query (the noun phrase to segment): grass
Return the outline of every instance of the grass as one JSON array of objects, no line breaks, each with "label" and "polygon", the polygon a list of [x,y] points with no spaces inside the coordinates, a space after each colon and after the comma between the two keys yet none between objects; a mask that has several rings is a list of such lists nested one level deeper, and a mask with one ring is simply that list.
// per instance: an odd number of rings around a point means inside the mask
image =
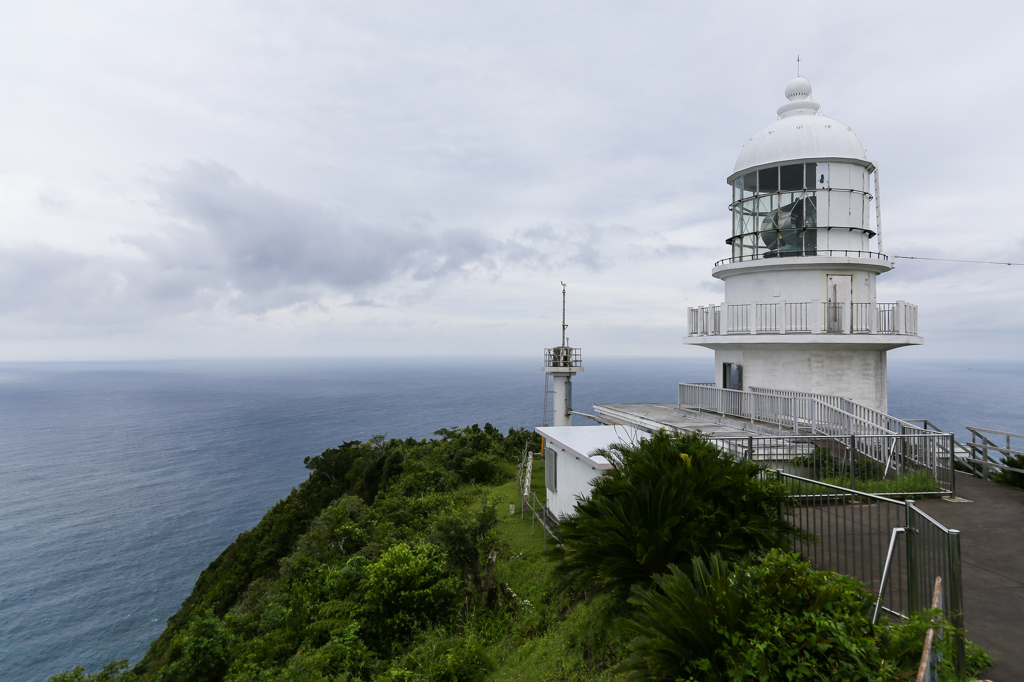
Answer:
[{"label": "grass", "polygon": [[[863,478],[856,478],[851,486],[850,476],[826,477],[820,479],[821,483],[837,486],[870,494],[885,495],[912,495],[916,493],[937,493],[942,491],[928,471],[919,471],[911,474],[904,474],[894,478],[879,479]],[[832,490],[823,486],[817,486],[799,481],[789,481],[789,488],[791,493],[797,495],[827,495],[834,494]]]}]

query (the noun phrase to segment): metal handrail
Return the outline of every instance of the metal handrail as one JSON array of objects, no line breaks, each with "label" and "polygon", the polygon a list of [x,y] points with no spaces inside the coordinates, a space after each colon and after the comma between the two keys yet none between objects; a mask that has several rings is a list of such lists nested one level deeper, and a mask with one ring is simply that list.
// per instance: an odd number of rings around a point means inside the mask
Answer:
[{"label": "metal handrail", "polygon": [[[796,257],[813,257],[817,256],[832,257],[855,257],[891,261],[890,257],[884,253],[855,250],[844,250],[814,249],[784,256],[781,258]],[[745,262],[755,260],[775,259],[780,257],[775,254],[753,254],[729,257],[715,262],[714,268],[728,263]]]},{"label": "metal handrail", "polygon": [[882,608],[882,602],[889,578],[891,566],[896,544],[896,539],[898,535],[906,531],[905,527],[892,528],[891,535],[881,580],[879,592],[876,601],[871,624],[875,624]]}]

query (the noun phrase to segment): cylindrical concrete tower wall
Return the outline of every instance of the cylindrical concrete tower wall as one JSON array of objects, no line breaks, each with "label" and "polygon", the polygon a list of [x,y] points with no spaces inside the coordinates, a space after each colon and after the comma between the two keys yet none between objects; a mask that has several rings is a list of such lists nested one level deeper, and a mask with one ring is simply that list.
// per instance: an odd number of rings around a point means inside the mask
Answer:
[{"label": "cylindrical concrete tower wall", "polygon": [[843,396],[863,405],[887,413],[887,354],[885,350],[849,349],[808,345],[787,349],[773,348],[716,349],[715,356],[717,372],[716,385],[723,387],[723,368],[726,363],[742,366],[743,390],[749,390],[755,387]]},{"label": "cylindrical concrete tower wall", "polygon": [[570,403],[571,395],[571,376],[567,374],[555,374],[552,376],[553,384],[553,403],[554,409],[553,426],[571,426],[572,422],[571,407]]}]

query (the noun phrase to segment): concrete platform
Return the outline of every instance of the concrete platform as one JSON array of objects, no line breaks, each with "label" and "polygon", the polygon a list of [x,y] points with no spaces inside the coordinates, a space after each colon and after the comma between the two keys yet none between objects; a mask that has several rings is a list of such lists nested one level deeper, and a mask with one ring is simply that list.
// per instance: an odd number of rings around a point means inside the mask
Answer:
[{"label": "concrete platform", "polygon": [[941,499],[923,500],[916,503],[917,507],[947,527],[960,530],[964,589],[964,615],[968,637],[985,648],[996,660],[996,664],[980,677],[998,682],[1017,682],[1024,679],[1024,535],[1024,490],[1010,487],[975,478],[968,474],[956,472],[956,495],[972,502],[951,502]]},{"label": "concrete platform", "polygon": [[720,437],[758,435],[740,429],[711,422],[678,413],[676,403],[642,403],[638,404],[594,404],[594,409],[600,417],[614,423],[633,427],[645,432],[654,433],[663,428],[670,432],[687,433],[699,430],[708,435],[714,434]]}]

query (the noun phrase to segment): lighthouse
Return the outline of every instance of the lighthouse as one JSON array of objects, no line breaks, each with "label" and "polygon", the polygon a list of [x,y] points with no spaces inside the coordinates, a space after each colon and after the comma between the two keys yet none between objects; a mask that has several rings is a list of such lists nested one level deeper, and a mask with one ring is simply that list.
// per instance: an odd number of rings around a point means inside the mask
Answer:
[{"label": "lighthouse", "polygon": [[887,350],[924,343],[918,334],[916,306],[902,300],[878,302],[875,279],[896,267],[882,249],[879,172],[850,126],[822,114],[806,78],[798,76],[785,87],[786,103],[777,109],[777,119],[745,143],[727,180],[730,188],[731,232],[725,240],[732,254],[716,263],[711,274],[724,282],[724,301],[688,309],[688,334],[683,343],[714,349],[717,387],[738,390],[765,389],[839,395],[886,413],[887,406]]},{"label": "lighthouse", "polygon": [[[572,379],[575,374],[584,370],[581,359],[581,349],[569,347],[566,335],[567,325],[565,316],[566,284],[562,281],[562,311],[561,346],[544,349],[545,396],[543,422],[543,426],[572,426]],[[548,396],[552,396],[553,409],[548,409]],[[551,381],[551,389],[547,387]]]}]

